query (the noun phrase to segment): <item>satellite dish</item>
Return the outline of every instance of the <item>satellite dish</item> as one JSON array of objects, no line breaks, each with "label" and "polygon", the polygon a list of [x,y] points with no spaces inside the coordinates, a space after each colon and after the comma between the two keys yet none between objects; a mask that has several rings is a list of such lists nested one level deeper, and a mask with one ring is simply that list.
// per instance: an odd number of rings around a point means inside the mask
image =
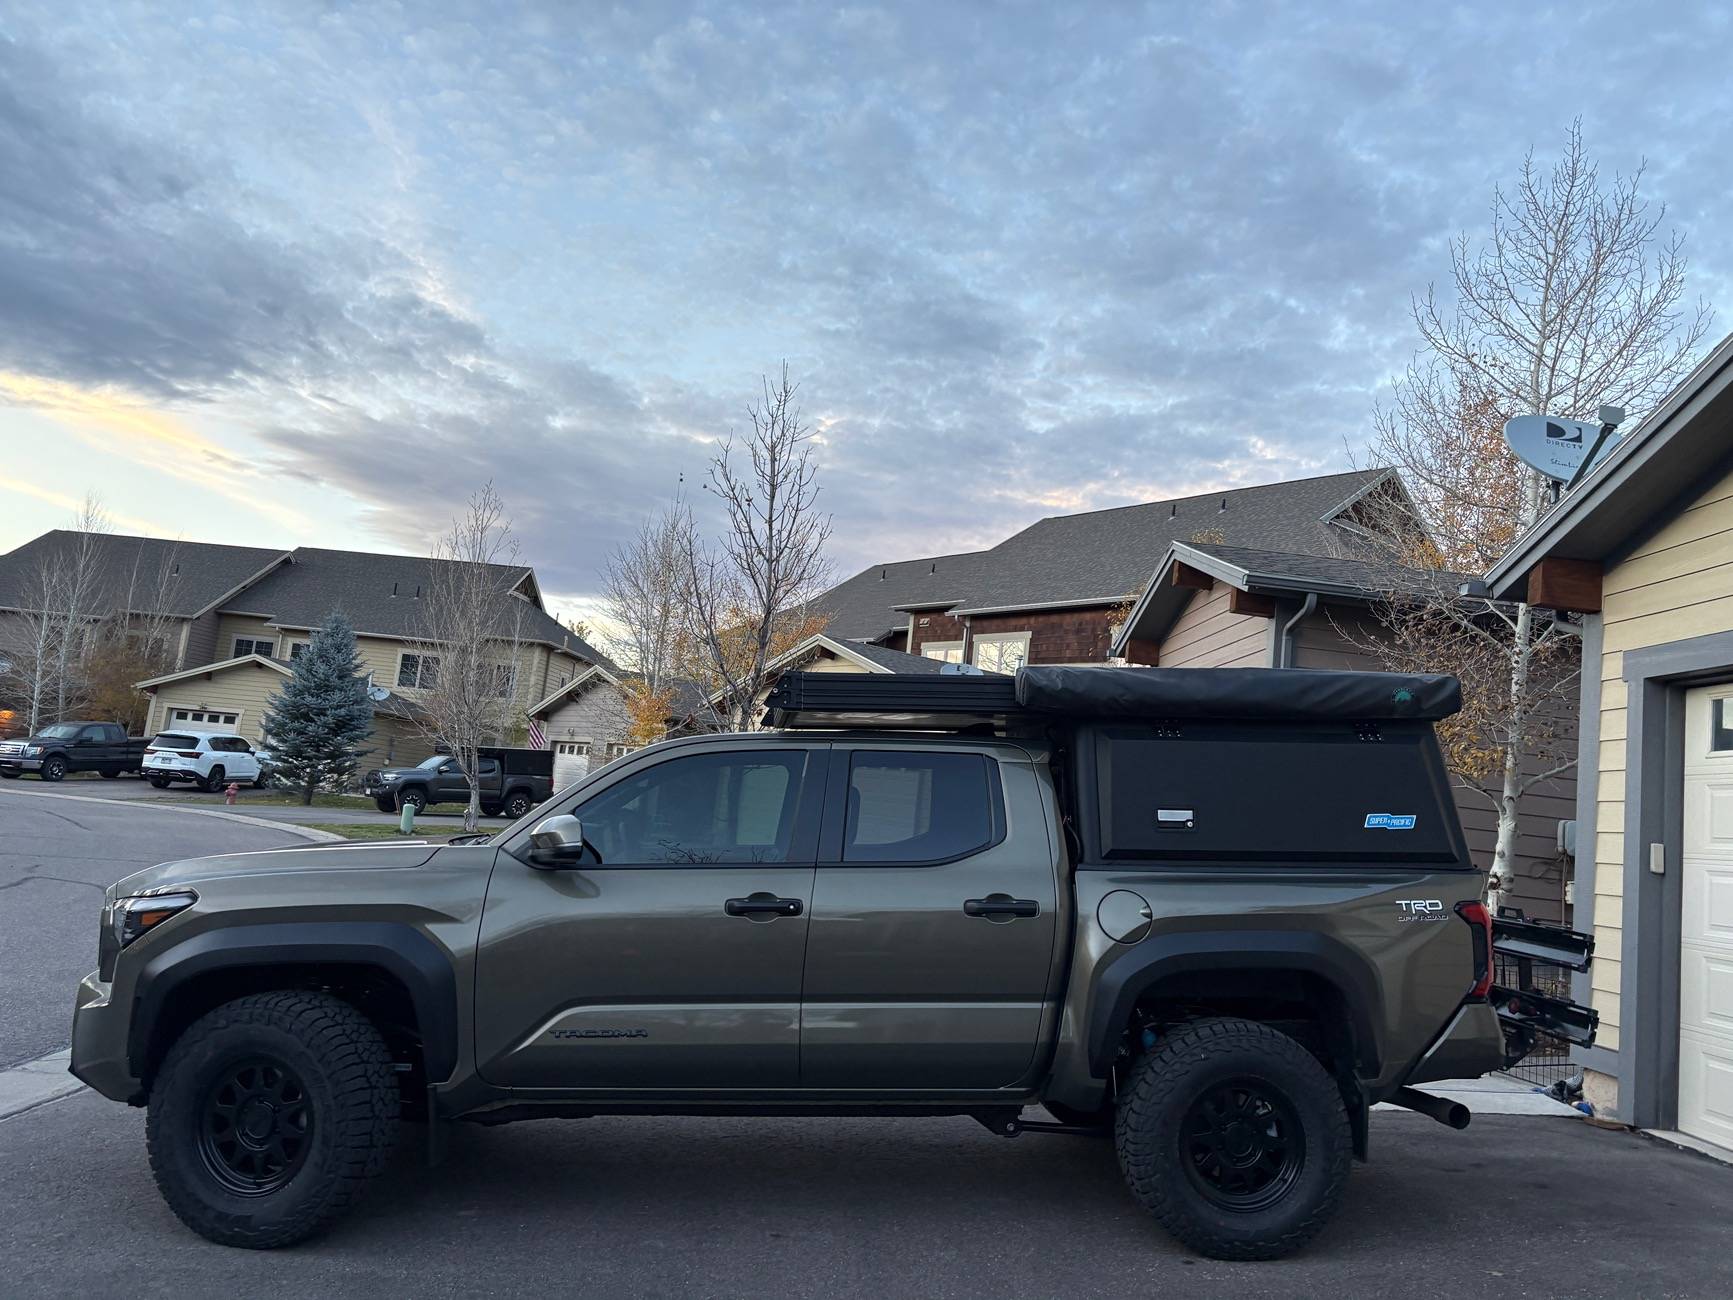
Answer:
[{"label": "satellite dish", "polygon": [[383,702],[389,698],[391,693],[387,688],[379,686],[370,686],[367,691],[369,698],[375,702]]},{"label": "satellite dish", "polygon": [[1512,452],[1520,459],[1547,477],[1561,483],[1571,482],[1599,440],[1602,428],[1600,424],[1539,415],[1524,415],[1507,420],[1503,429],[1505,439]]}]

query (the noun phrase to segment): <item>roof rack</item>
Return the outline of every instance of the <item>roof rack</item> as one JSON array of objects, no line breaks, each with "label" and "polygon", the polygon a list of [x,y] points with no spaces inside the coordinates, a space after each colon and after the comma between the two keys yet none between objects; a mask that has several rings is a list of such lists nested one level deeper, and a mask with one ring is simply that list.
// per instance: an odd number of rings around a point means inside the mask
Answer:
[{"label": "roof rack", "polygon": [[1127,668],[1104,666],[1026,666],[1014,677],[999,674],[935,675],[786,673],[767,699],[770,725],[790,729],[886,728],[916,730],[1004,729],[1010,722],[1045,724],[1061,719],[1236,719],[1262,721],[1438,721],[1460,709],[1460,687],[1453,677],[1325,670],[1237,668]]},{"label": "roof rack", "polygon": [[953,731],[1002,726],[1008,716],[1026,712],[1017,703],[1015,678],[1002,675],[899,675],[793,672],[785,673],[768,697],[768,723],[781,729],[833,729],[852,728]]}]

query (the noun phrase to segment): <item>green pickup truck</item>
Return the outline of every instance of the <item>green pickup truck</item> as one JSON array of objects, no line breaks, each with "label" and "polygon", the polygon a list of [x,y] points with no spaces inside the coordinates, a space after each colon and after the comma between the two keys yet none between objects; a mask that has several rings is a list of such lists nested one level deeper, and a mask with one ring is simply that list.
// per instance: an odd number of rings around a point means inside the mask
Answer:
[{"label": "green pickup truck", "polygon": [[71,1070],[108,1098],[149,1108],[148,1153],[162,1195],[187,1226],[219,1243],[266,1248],[303,1240],[339,1215],[385,1162],[403,1117],[442,1125],[607,1115],[971,1116],[996,1136],[1053,1131],[1111,1136],[1133,1197],[1179,1240],[1224,1260],[1280,1257],[1325,1227],[1369,1141],[1368,1108],[1388,1100],[1461,1128],[1468,1112],[1419,1085],[1494,1071],[1521,1057],[1540,1031],[1592,1042],[1593,1012],[1495,982],[1494,945],[1515,928],[1523,959],[1587,966],[1589,941],[1568,931],[1497,921],[1483,904],[1484,871],[1469,859],[1432,723],[1459,707],[1454,679],[1290,671],[1026,667],[1016,677],[788,675],[770,697],[770,731],[668,740],[609,765],[499,833],[455,842],[320,846],[162,864],[111,886],[101,916],[99,966],[77,988]]}]

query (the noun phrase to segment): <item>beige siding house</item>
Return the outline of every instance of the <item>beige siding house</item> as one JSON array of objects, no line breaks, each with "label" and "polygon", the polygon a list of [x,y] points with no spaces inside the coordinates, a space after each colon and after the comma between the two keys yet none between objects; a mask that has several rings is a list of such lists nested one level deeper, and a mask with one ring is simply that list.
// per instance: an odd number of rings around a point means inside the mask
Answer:
[{"label": "beige siding house", "polygon": [[1581,615],[1585,646],[1577,820],[1576,890],[1593,901],[1591,914],[1577,917],[1595,936],[1595,959],[1576,996],[1590,995],[1602,1019],[1596,1045],[1580,1054],[1589,1071],[1587,1093],[1599,1110],[1645,1128],[1669,1130],[1733,1156],[1733,344],[1725,340],[1643,425],[1626,435],[1561,503],[1522,538],[1487,576],[1494,592]]}]

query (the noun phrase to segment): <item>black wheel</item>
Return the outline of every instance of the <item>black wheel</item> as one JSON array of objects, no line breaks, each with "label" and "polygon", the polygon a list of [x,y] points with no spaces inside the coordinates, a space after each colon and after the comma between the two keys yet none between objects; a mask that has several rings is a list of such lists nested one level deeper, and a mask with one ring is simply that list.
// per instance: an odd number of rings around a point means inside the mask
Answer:
[{"label": "black wheel", "polygon": [[1168,1033],[1136,1065],[1119,1105],[1115,1134],[1121,1168],[1135,1198],[1177,1239],[1206,1256],[1230,1260],[1278,1259],[1301,1248],[1325,1225],[1342,1197],[1351,1159],[1351,1133],[1340,1089],[1318,1060],[1302,1044],[1264,1024],[1221,1018],[1193,1023]]},{"label": "black wheel", "polygon": [[392,799],[388,797],[379,797],[375,799],[375,804],[378,810],[384,813],[390,813],[398,811]]},{"label": "black wheel", "polygon": [[511,819],[516,820],[526,815],[535,805],[528,792],[518,791],[508,795],[504,805],[505,814]]},{"label": "black wheel", "polygon": [[62,756],[54,755],[44,760],[39,771],[41,780],[49,782],[59,782],[65,778],[67,767],[66,760]]},{"label": "black wheel", "polygon": [[0,778],[7,779],[17,779],[23,774],[19,771],[15,770],[0,770]]},{"label": "black wheel", "polygon": [[146,779],[152,787],[158,789],[166,789],[171,782],[166,778],[155,776],[151,776]]},{"label": "black wheel", "polygon": [[211,767],[207,776],[200,781],[200,788],[207,792],[218,792],[224,787],[226,774],[225,768],[219,764]]},{"label": "black wheel", "polygon": [[120,774],[119,770],[109,769],[105,769],[100,772],[100,776],[104,779],[116,779]]},{"label": "black wheel", "polygon": [[500,805],[493,803],[488,803],[480,805],[480,811],[483,816],[491,818],[500,816],[501,811]]},{"label": "black wheel", "polygon": [[421,813],[427,805],[427,800],[424,792],[412,789],[398,793],[397,799],[397,811],[406,806],[414,808],[417,814]]},{"label": "black wheel", "polygon": [[253,779],[251,783],[252,788],[257,789],[261,789],[266,788],[269,782],[269,778],[266,772],[262,769]]},{"label": "black wheel", "polygon": [[282,991],[244,997],[219,1007],[193,1024],[172,1047],[151,1089],[147,1127],[149,1158],[159,1190],[174,1213],[193,1231],[217,1243],[265,1250],[304,1240],[333,1222],[384,1165],[397,1134],[400,1099],[390,1055],[376,1028],[352,1006],[324,993]]}]

